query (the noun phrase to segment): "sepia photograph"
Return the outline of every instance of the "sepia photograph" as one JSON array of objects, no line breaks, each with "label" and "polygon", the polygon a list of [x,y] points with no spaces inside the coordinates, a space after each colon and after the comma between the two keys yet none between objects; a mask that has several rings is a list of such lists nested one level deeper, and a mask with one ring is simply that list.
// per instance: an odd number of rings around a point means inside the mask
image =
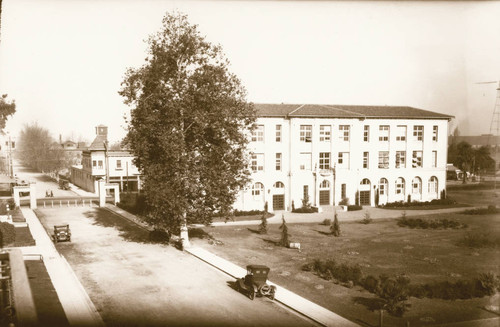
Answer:
[{"label": "sepia photograph", "polygon": [[0,0],[0,327],[92,327],[227,326],[498,327],[500,321],[500,1],[196,0]]}]

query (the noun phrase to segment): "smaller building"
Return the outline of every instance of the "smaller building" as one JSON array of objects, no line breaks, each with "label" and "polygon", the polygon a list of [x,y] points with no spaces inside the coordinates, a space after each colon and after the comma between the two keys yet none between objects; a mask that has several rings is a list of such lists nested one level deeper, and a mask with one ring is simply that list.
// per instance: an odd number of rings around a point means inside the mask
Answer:
[{"label": "smaller building", "polygon": [[82,151],[82,164],[73,166],[71,173],[71,181],[76,185],[90,192],[96,193],[98,189],[97,183],[100,179],[104,179],[109,183],[114,183],[119,184],[120,191],[128,191],[135,192],[141,190],[141,179],[139,171],[133,163],[134,156],[128,150],[109,150],[107,137],[108,133],[108,127],[103,125],[96,126],[96,137],[92,143],[87,149]]}]

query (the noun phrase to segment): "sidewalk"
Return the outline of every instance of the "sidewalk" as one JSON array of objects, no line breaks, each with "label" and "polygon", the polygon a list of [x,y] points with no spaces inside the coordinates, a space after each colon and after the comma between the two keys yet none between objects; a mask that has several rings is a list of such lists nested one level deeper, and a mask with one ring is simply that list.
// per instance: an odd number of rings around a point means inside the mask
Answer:
[{"label": "sidewalk", "polygon": [[[358,326],[358,325],[322,307],[278,285],[268,281],[269,285],[275,285],[277,288],[275,300],[313,320],[325,326],[334,326],[339,327],[346,326]],[[243,278],[246,274],[246,270],[201,248],[195,247],[185,249],[185,251],[213,266],[226,273],[234,278]]]},{"label": "sidewalk", "polygon": [[[358,325],[320,306],[296,294],[291,292],[284,288],[271,282],[268,283],[276,286],[277,290],[275,300],[313,320],[325,326],[358,326]],[[195,247],[191,247],[184,250],[192,255],[235,278],[240,278],[246,276],[246,270],[201,248]],[[119,215],[128,220],[134,222],[144,228],[148,227],[133,215],[115,206],[109,205],[105,205],[107,209]]]},{"label": "sidewalk", "polygon": [[[401,217],[403,211],[405,211],[407,217],[458,212],[475,208],[473,207],[463,207],[429,210],[420,210],[388,209],[383,209],[372,207],[366,207],[361,210],[344,212],[337,207],[338,218],[340,222],[363,220],[365,213],[369,214],[371,219],[390,219]],[[324,219],[329,219],[333,220],[334,213],[332,208],[328,208],[328,210],[318,213],[294,213],[286,211],[276,211],[274,216],[267,219],[268,224],[282,224],[282,214],[287,223],[318,223],[323,222]],[[262,220],[256,219],[258,220],[218,222],[212,222],[211,226],[251,225],[259,225]],[[202,225],[194,225],[197,226],[204,226]]]},{"label": "sidewalk", "polygon": [[32,235],[35,240],[37,245],[33,247],[26,247],[22,248],[23,254],[38,254],[42,255],[46,268],[63,308],[69,323],[72,326],[105,326],[105,325],[85,290],[64,257],[58,253],[51,239],[34,213],[31,209],[20,208],[29,226]]}]

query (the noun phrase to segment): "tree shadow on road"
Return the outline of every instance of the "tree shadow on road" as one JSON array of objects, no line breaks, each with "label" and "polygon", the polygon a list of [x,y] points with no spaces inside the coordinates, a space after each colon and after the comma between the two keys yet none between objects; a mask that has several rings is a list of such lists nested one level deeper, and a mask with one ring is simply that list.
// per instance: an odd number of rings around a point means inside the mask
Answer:
[{"label": "tree shadow on road", "polygon": [[89,211],[84,213],[86,217],[94,219],[94,225],[106,227],[111,227],[117,229],[120,233],[119,235],[126,241],[141,243],[150,243],[150,232],[141,227],[134,223],[129,221],[124,218],[117,215],[107,210],[101,208],[97,208],[96,210]]}]

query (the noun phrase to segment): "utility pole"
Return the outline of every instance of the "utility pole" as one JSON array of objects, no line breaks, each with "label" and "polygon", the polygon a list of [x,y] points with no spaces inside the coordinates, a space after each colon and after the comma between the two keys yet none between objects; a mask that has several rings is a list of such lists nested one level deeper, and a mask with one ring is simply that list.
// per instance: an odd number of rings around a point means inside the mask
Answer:
[{"label": "utility pole", "polygon": [[[498,86],[496,90],[496,99],[492,117],[490,125],[490,132],[488,136],[488,147],[492,150],[493,154],[494,164],[493,174],[494,186],[494,191],[496,191],[496,182],[497,176],[496,176],[498,161],[497,163],[497,158],[499,150],[498,147],[498,143],[500,135],[500,81],[490,81],[488,82],[480,82],[475,84],[489,84],[498,83]],[[493,142],[491,141],[493,137]]]}]

